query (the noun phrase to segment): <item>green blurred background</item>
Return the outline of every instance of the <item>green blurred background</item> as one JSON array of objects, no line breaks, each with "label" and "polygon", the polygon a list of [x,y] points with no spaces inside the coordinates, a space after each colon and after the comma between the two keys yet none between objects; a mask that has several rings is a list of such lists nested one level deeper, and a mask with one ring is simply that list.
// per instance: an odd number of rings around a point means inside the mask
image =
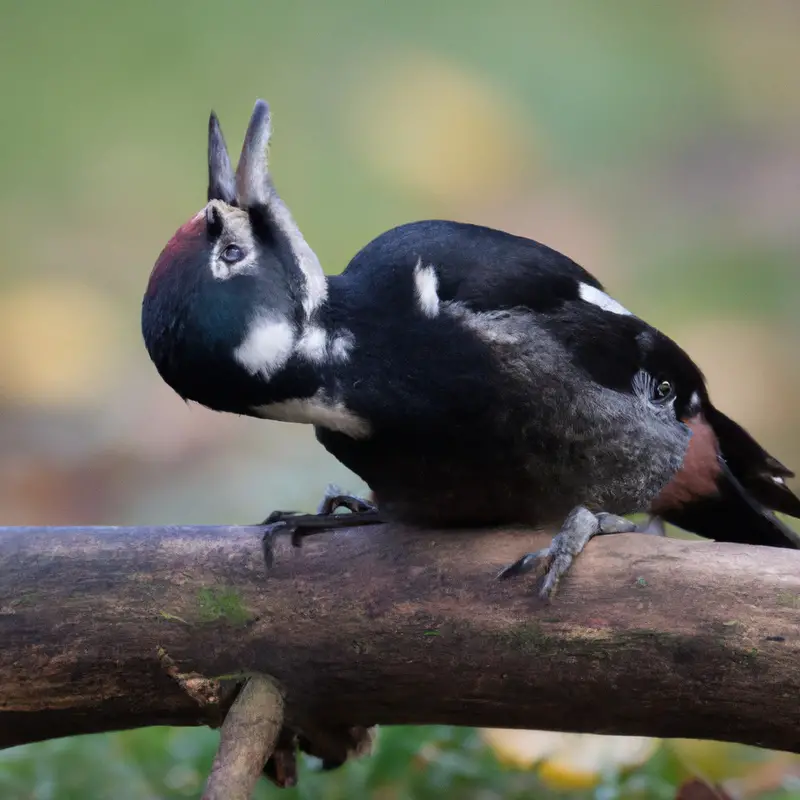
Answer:
[{"label": "green blurred background", "polygon": [[[235,153],[256,96],[270,100],[274,117],[272,161],[276,184],[327,270],[337,273],[371,237],[403,221],[437,216],[479,222],[533,237],[563,251],[595,273],[621,302],[660,327],[690,351],[707,374],[716,401],[788,464],[800,465],[798,334],[800,206],[800,3],[777,0],[674,0],[668,3],[616,0],[368,2],[364,0],[255,2],[0,0],[0,408],[0,506],[3,524],[125,524],[247,522],[277,508],[312,508],[329,480],[360,492],[362,484],[316,445],[311,428],[227,417],[183,404],[160,380],[145,353],[139,334],[139,303],[152,263],[175,229],[204,205],[206,126],[209,109],[216,109]],[[300,788],[279,796],[318,798],[672,797],[686,775],[736,779],[742,797],[798,797],[798,761],[751,749],[660,746],[633,772],[620,773],[609,755],[596,788],[561,790],[544,774],[507,763],[476,731],[439,728],[385,730],[376,757],[322,777],[306,766]],[[0,753],[0,798],[198,798],[217,736],[211,731],[154,729],[46,743]],[[261,798],[280,794],[264,785]]]}]

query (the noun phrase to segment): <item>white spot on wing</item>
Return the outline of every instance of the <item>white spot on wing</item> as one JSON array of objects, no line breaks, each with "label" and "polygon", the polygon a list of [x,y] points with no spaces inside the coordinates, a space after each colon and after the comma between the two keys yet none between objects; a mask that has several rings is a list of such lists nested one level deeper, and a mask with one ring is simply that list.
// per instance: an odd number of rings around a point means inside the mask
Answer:
[{"label": "white spot on wing", "polygon": [[420,260],[414,268],[414,280],[417,297],[422,313],[429,317],[434,317],[438,315],[439,311],[438,280],[437,274],[432,266],[423,266]]},{"label": "white spot on wing", "polygon": [[325,359],[327,342],[327,335],[324,329],[315,325],[310,325],[304,329],[303,333],[297,344],[297,351],[304,357],[312,362],[319,363]]},{"label": "white spot on wing", "polygon": [[580,282],[579,287],[579,295],[584,301],[592,304],[612,313],[620,315],[631,315],[631,313],[619,303],[604,292],[588,284]]},{"label": "white spot on wing", "polygon": [[328,401],[320,392],[310,398],[289,400],[257,407],[252,410],[261,417],[274,420],[310,424],[338,431],[356,439],[362,439],[370,435],[370,426],[368,422],[345,407],[344,403]]},{"label": "white spot on wing", "polygon": [[786,485],[785,481],[782,477],[778,476],[771,476],[772,481],[779,486],[783,487]]},{"label": "white spot on wing", "polygon": [[336,335],[331,346],[331,356],[336,361],[344,362],[348,360],[354,344],[354,338],[351,332],[347,331],[342,331]]},{"label": "white spot on wing", "polygon": [[251,374],[260,374],[268,378],[285,365],[291,355],[294,345],[294,330],[287,321],[272,316],[260,316],[253,321],[244,339],[234,352],[234,357]]}]

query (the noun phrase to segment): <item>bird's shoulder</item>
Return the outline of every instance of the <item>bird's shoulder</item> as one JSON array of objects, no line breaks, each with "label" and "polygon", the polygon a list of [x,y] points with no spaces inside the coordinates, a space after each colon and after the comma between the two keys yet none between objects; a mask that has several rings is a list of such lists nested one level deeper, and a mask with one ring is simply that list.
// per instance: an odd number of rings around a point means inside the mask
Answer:
[{"label": "bird's shoulder", "polygon": [[397,289],[396,284],[406,282],[416,269],[428,269],[435,278],[437,295],[440,302],[458,302],[475,311],[488,311],[522,307],[543,312],[559,307],[565,302],[587,297],[596,302],[605,300],[603,288],[599,281],[586,270],[566,256],[536,241],[485,226],[445,220],[423,220],[398,226],[377,236],[355,255],[341,275],[348,283],[375,291]]}]

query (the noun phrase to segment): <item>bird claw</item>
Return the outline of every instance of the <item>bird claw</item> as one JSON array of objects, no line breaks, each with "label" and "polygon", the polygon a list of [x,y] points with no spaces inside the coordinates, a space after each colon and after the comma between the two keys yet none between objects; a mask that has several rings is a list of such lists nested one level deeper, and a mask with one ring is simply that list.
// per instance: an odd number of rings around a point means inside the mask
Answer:
[{"label": "bird claw", "polygon": [[546,568],[545,578],[538,595],[545,600],[550,600],[561,578],[567,573],[575,559],[582,551],[590,539],[597,535],[631,532],[637,531],[636,525],[625,518],[604,512],[594,513],[583,507],[578,507],[569,514],[558,534],[554,537],[549,546],[536,552],[526,554],[516,561],[499,572],[497,578],[502,580],[518,576],[531,571],[540,564]]},{"label": "bird claw", "polygon": [[538,551],[526,554],[516,561],[500,570],[496,577],[499,580],[504,580],[522,575],[532,571],[543,563],[549,567],[550,555],[550,547],[546,547]]},{"label": "bird claw", "polygon": [[269,516],[258,525],[263,526],[272,525],[289,522],[287,521],[293,517],[299,515],[303,512],[291,511],[281,511],[278,510],[271,512]]},{"label": "bird claw", "polygon": [[[375,505],[362,498],[347,494],[333,484],[329,484],[318,507],[316,515],[292,511],[273,511],[259,526],[271,526],[271,530],[265,533],[265,540],[275,533],[274,526],[281,525],[284,532],[290,532],[293,547],[300,547],[304,537],[325,530],[374,524],[379,524],[385,521]],[[347,509],[350,514],[337,514],[338,509]]]},{"label": "bird claw", "polygon": [[638,528],[636,524],[625,518],[605,512],[599,512],[595,514],[598,521],[599,529],[595,535],[604,535],[622,533],[637,532]]},{"label": "bird claw", "polygon": [[317,515],[331,515],[340,508],[344,508],[355,514],[373,511],[377,511],[377,507],[372,503],[362,498],[348,494],[334,484],[328,484],[318,507]]}]

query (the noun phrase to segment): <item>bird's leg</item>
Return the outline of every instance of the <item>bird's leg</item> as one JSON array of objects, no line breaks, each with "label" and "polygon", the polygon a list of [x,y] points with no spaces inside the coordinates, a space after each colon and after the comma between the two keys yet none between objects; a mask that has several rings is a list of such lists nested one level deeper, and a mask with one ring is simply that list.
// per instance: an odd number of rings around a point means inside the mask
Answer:
[{"label": "bird's leg", "polygon": [[297,734],[285,726],[281,731],[272,754],[267,761],[263,769],[264,776],[278,787],[283,788],[291,787],[297,785],[297,754],[298,738]]},{"label": "bird's leg", "polygon": [[377,734],[377,727],[349,726],[328,727],[306,722],[298,738],[300,751],[322,760],[321,769],[327,771],[336,769],[351,759],[356,759],[372,753]]},{"label": "bird's leg", "polygon": [[[296,512],[274,511],[260,525],[282,524],[285,530],[291,533],[293,546],[300,546],[302,537],[326,530],[384,523],[385,519],[374,504],[362,498],[347,494],[331,483],[326,489],[316,514],[304,514]],[[337,514],[336,511],[341,508],[349,509],[350,514]]]},{"label": "bird's leg", "polygon": [[326,771],[339,768],[349,760],[372,754],[378,731],[376,727],[350,726],[329,727],[305,720],[300,729],[295,730],[285,727],[281,730],[274,750],[263,770],[263,775],[280,788],[296,786],[298,781],[297,757],[298,751],[319,759],[321,763],[321,769]]},{"label": "bird's leg", "polygon": [[550,599],[561,577],[566,574],[575,559],[582,551],[590,539],[596,535],[631,532],[636,530],[635,524],[624,518],[603,512],[594,513],[579,505],[569,514],[559,532],[548,547],[534,553],[527,554],[502,570],[497,577],[501,579],[508,579],[531,571],[540,560],[548,569],[540,593],[541,598]]}]

